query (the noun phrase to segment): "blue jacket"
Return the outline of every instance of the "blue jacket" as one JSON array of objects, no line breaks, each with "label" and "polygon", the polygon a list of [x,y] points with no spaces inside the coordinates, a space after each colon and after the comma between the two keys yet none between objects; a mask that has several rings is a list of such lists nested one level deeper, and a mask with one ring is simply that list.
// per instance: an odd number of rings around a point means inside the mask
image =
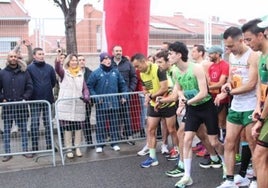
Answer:
[{"label": "blue jacket", "polygon": [[112,94],[123,93],[128,92],[128,89],[123,77],[117,69],[113,67],[110,67],[109,70],[105,69],[101,64],[100,67],[94,71],[92,72],[87,81],[87,85],[89,89],[91,97],[96,106],[96,108],[107,109],[118,109],[119,107],[120,99],[124,96],[108,96],[100,97],[94,96],[92,95]]},{"label": "blue jacket", "polygon": [[34,60],[28,67],[27,69],[29,72],[33,81],[34,91],[33,89],[33,94],[31,98],[33,100],[46,100],[52,104],[54,102],[53,89],[56,83],[56,74],[53,67],[50,65],[44,62],[38,62]]}]

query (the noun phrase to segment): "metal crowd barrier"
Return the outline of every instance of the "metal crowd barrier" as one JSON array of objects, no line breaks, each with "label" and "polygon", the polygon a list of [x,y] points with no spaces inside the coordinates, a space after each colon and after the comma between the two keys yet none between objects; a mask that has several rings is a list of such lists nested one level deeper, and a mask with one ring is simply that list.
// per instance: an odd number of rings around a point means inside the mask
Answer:
[{"label": "metal crowd barrier", "polygon": [[[77,148],[90,147],[92,146],[97,147],[103,147],[107,145],[116,145],[125,142],[131,142],[135,145],[135,141],[145,139],[144,127],[145,121],[144,95],[140,92],[133,92],[129,93],[112,94],[98,95],[91,96],[91,100],[90,104],[83,103],[83,107],[86,107],[85,112],[84,109],[76,111],[74,109],[81,105],[81,98],[66,98],[57,100],[55,104],[56,121],[58,134],[58,139],[62,163],[64,166],[66,155],[72,151],[73,157],[76,157]],[[74,105],[72,109],[68,109],[64,107],[65,104],[69,104],[71,103]],[[83,112],[86,116],[83,120],[79,120],[79,117],[83,117]],[[72,114],[65,118],[67,113],[72,111]]]},{"label": "metal crowd barrier", "polygon": [[[27,158],[33,158],[37,161],[40,157],[47,156],[51,157],[51,159],[53,166],[56,166],[55,152],[53,134],[53,128],[51,111],[51,107],[50,103],[44,100],[38,100],[32,101],[6,102],[0,103],[1,115],[1,134],[2,146],[0,150],[0,156],[4,158],[8,156],[17,156],[22,155]],[[18,126],[18,132],[15,134],[11,133],[11,129],[14,125]]]}]

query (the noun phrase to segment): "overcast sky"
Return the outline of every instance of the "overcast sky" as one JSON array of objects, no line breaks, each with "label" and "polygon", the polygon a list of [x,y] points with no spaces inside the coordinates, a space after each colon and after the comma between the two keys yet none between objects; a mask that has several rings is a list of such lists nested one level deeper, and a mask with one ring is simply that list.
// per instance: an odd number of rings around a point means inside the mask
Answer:
[{"label": "overcast sky", "polygon": [[[174,12],[182,12],[184,16],[193,18],[197,18],[206,19],[210,16],[217,16],[223,21],[230,21],[236,23],[240,19],[244,18],[248,20],[253,19],[258,17],[262,17],[268,13],[267,5],[268,5],[267,0],[151,0],[151,9],[150,11],[151,15],[168,15],[172,16]],[[55,6],[52,0],[25,0],[25,6],[29,12],[30,16],[33,18],[63,18],[63,14],[60,8]],[[87,3],[91,3],[97,10],[102,10],[102,5],[104,0],[80,0],[77,10],[77,17],[82,19],[83,15],[83,5]],[[124,0],[116,0],[119,2]],[[54,35],[56,30],[53,30]],[[51,28],[50,26],[45,28]]]},{"label": "overcast sky", "polygon": [[[231,20],[235,21],[241,18],[252,19],[257,17],[261,17],[268,13],[267,4],[268,6],[267,0],[254,0],[250,1],[242,0],[151,0],[151,15],[171,15],[175,12],[182,12],[186,15],[184,16],[193,17],[205,18],[209,16],[219,16],[221,19],[230,21]],[[63,17],[61,10],[53,4],[53,0],[25,0],[26,6],[29,12],[32,17]],[[84,4],[89,3],[93,4],[93,6],[102,11],[103,0],[80,0],[78,7],[78,17],[82,17],[83,13],[82,8]],[[123,0],[117,0],[119,2]]]}]

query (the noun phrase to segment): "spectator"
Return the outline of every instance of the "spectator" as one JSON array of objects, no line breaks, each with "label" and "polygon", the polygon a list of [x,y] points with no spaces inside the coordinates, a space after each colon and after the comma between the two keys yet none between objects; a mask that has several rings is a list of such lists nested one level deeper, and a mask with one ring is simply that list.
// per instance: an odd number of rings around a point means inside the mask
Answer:
[{"label": "spectator", "polygon": [[[95,96],[94,101],[96,108],[96,137],[98,145],[96,149],[96,153],[102,153],[106,134],[105,130],[107,120],[109,123],[109,129],[111,137],[111,141],[113,142],[112,146],[113,150],[118,151],[121,149],[116,142],[119,140],[119,104],[122,104],[126,102],[126,97],[122,96],[100,96],[102,97]],[[108,53],[104,52],[100,54],[100,67],[92,72],[90,76],[87,81],[87,84],[91,95],[97,95],[110,94],[123,93],[129,91],[123,77],[118,70],[118,69],[112,66],[111,59]]]},{"label": "spectator", "polygon": [[[85,124],[83,128],[85,140],[87,144],[91,144],[93,143],[92,140],[91,123],[90,124],[91,110],[91,105],[90,103],[86,103],[86,115]],[[89,77],[92,72],[88,67],[86,67],[85,61],[85,57],[82,55],[78,55],[78,62],[82,72],[84,74],[84,78],[85,82],[87,81]]]},{"label": "spectator", "polygon": [[[81,157],[82,155],[79,146],[81,145],[82,135],[82,126],[85,120],[85,104],[82,102],[89,103],[89,92],[85,82],[83,73],[78,63],[77,56],[73,54],[69,54],[64,61],[63,67],[60,61],[56,62],[55,69],[61,80],[60,82],[59,99],[70,98],[76,98],[78,99],[63,100],[59,102],[57,107],[58,111],[58,117],[60,121],[61,126],[63,126],[64,134],[65,147],[70,148],[72,147],[72,131],[76,131],[75,132],[74,144],[76,148],[76,156]],[[74,156],[71,150],[72,149],[68,149],[67,156],[69,158],[73,158]],[[80,98],[82,97],[83,101]]]},{"label": "spectator", "polygon": [[23,58],[21,52],[21,47],[22,45],[26,46],[27,50],[27,53],[28,55],[26,59],[25,60],[24,58],[24,63],[25,61],[28,66],[33,60],[33,53],[32,46],[31,42],[27,39],[25,39],[15,46],[13,52],[14,50],[17,54],[18,58],[19,59],[23,60]]},{"label": "spectator", "polygon": [[[21,63],[25,64],[25,65],[22,65],[23,68],[26,68],[26,64],[27,64],[27,65],[31,63],[33,59],[32,49],[32,45],[30,41],[26,39],[27,40],[24,40],[20,42],[14,47],[13,52],[14,50],[17,54],[18,59],[23,60],[18,62]],[[24,46],[22,45],[26,46],[27,50],[27,53],[28,55],[24,60],[21,53],[21,46]],[[14,133],[18,132],[18,126],[14,124],[13,124],[11,129],[11,133],[15,132]]]},{"label": "spectator", "polygon": [[[119,71],[123,77],[125,81],[126,85],[128,89],[127,92],[134,92],[136,88],[137,84],[137,77],[135,69],[131,63],[127,58],[123,56],[122,48],[120,45],[116,45],[113,47],[112,56],[113,54],[112,61],[112,65],[118,68]],[[120,118],[123,122],[119,122],[123,125],[123,133],[122,138],[126,137],[127,138],[131,137],[133,134],[132,127],[132,123],[137,123],[131,121],[133,118],[133,113],[131,113],[130,109],[130,105],[135,106],[135,98],[131,94],[130,98],[133,99],[120,104]],[[130,145],[134,144],[133,142],[129,142]]]},{"label": "spectator", "polygon": [[[29,74],[26,70],[26,63],[22,63],[19,59],[15,51],[11,51],[8,55],[7,60],[6,67],[0,71],[0,102],[16,102],[25,100],[29,100],[32,94],[33,90],[33,85],[32,80]],[[4,132],[3,136],[5,153],[11,153],[10,140],[10,133],[13,121],[14,120],[17,125],[20,129],[21,133],[22,146],[23,152],[27,152],[28,150],[27,120],[28,118],[28,104],[16,104],[4,105],[2,109],[2,118],[4,122]],[[2,161],[5,162],[9,161],[13,157],[10,155],[8,156],[4,156]],[[34,156],[31,154],[22,154],[27,158],[31,158]],[[21,67],[23,64],[25,67]]]},{"label": "spectator", "polygon": [[[33,49],[33,55],[34,61],[28,66],[28,70],[31,76],[33,83],[33,93],[30,100],[46,100],[51,104],[54,102],[53,89],[56,83],[56,75],[53,67],[45,62],[44,57],[44,53],[42,48],[37,47]],[[39,150],[38,142],[39,138],[39,134],[40,116],[42,111],[43,122],[45,129],[46,149],[52,149],[51,137],[50,128],[50,123],[51,119],[48,115],[48,106],[44,103],[34,103],[30,105],[31,111],[31,128],[32,146],[32,150],[35,151]]]},{"label": "spectator", "polygon": [[[56,101],[58,98],[60,86],[59,87],[60,78],[58,74],[56,74],[56,83],[53,89],[54,100]],[[63,66],[64,61],[67,55],[61,51],[63,50],[59,48],[57,50],[57,56],[54,63],[55,63],[59,61],[60,61],[61,66]],[[62,144],[64,144],[64,131],[62,126],[60,126],[60,131]],[[53,106],[52,111],[53,117],[55,117],[55,108],[53,103]]]}]

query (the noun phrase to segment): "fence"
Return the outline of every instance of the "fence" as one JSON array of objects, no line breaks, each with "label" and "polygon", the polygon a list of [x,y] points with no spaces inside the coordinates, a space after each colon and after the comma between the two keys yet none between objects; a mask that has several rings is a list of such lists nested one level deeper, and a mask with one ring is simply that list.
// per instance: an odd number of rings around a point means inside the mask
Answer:
[{"label": "fence", "polygon": [[[38,101],[33,101],[13,102],[11,101],[3,103],[0,103],[1,109],[1,125],[3,125],[3,131],[1,135],[3,143],[3,148],[0,149],[0,154],[3,158],[3,162],[7,162],[14,156],[18,155],[22,155],[27,158],[33,158],[34,156],[37,161],[41,157],[50,157],[54,167],[56,165],[54,144],[52,119],[51,110],[51,105],[46,101],[40,100]],[[19,131],[17,134],[11,134],[11,126],[18,125]]]},{"label": "fence", "polygon": [[[61,107],[66,103],[71,103],[75,105],[80,102],[81,98],[70,98],[60,99],[56,101],[55,105],[56,119],[60,152],[62,163],[64,166],[66,156],[69,158],[73,158],[76,154],[79,158],[82,154],[79,148],[92,146],[96,146],[96,152],[101,152],[105,145],[111,145],[114,150],[120,150],[119,143],[126,142],[132,142],[145,139],[144,126],[145,122],[144,101],[144,95],[140,92],[131,92],[133,93],[112,94],[91,96],[91,104],[85,104],[85,116],[86,121],[74,120],[83,114],[72,114],[66,119],[65,113],[69,112],[73,109],[65,109]],[[122,97],[127,100],[124,102],[122,101]],[[97,149],[101,147],[101,151]]]}]

